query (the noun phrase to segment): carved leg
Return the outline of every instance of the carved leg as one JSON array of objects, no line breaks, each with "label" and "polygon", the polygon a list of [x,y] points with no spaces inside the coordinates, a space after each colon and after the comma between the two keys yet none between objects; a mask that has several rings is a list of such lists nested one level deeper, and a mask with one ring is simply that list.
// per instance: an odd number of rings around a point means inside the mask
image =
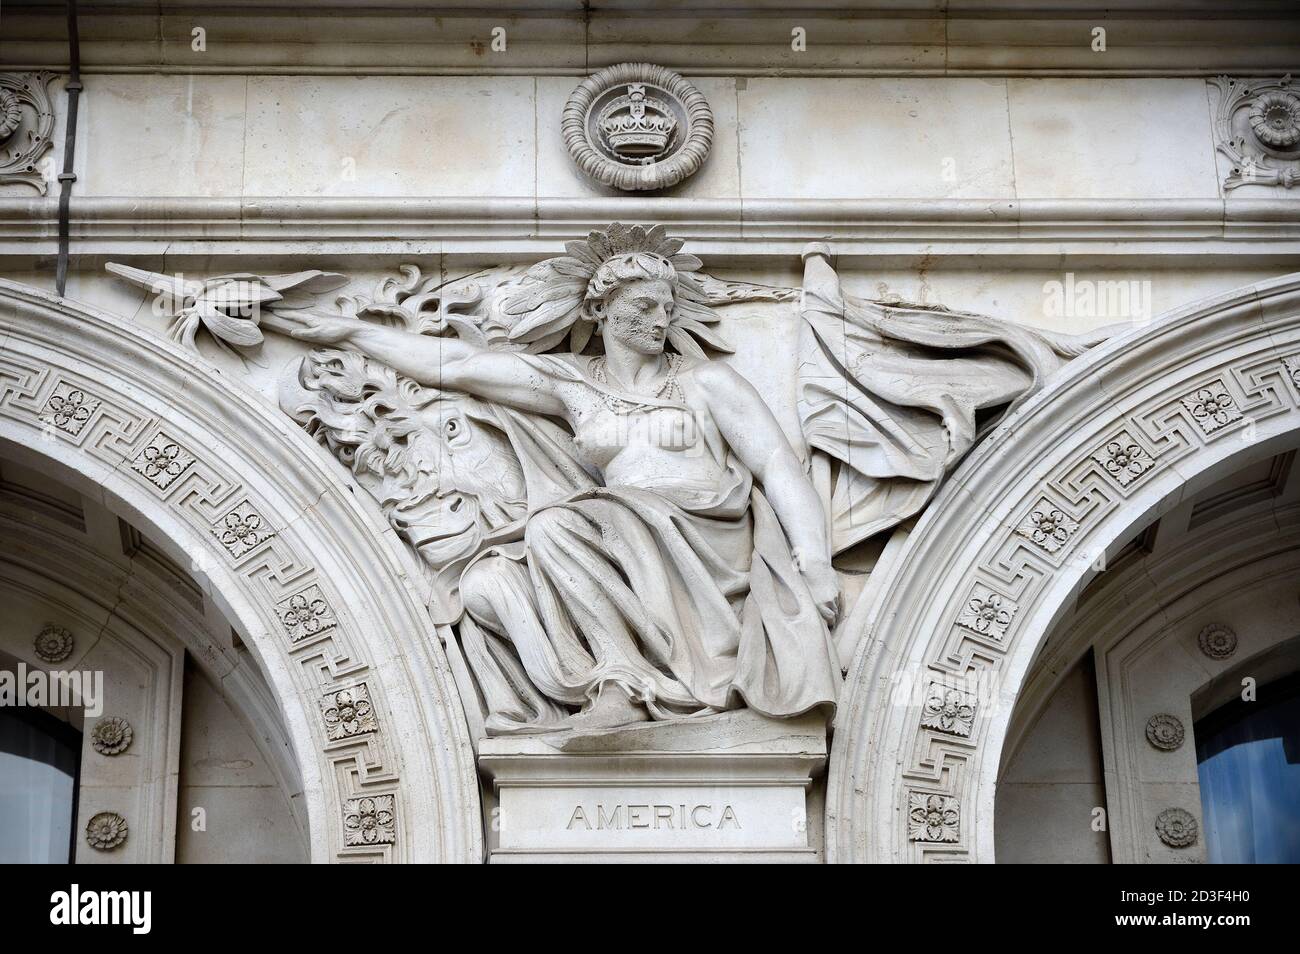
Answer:
[{"label": "carved leg", "polygon": [[473,565],[461,579],[461,594],[467,611],[478,624],[510,641],[534,686],[547,698],[570,705],[580,705],[587,701],[587,682],[585,677],[596,664],[580,645],[563,639],[563,633],[554,642],[548,634],[537,610],[532,582],[526,570],[521,564],[503,557],[489,557]]},{"label": "carved leg", "polygon": [[[531,581],[521,564],[501,557],[490,557],[474,565],[462,578],[461,591],[470,620],[469,627],[479,624],[509,640],[515,646],[528,677],[545,696],[571,704],[588,702],[589,676],[596,663],[579,646],[569,646],[563,654],[572,676],[564,675],[556,648],[548,638],[535,607]],[[646,708],[635,703],[629,693],[616,682],[604,682],[583,711],[569,720],[574,728],[595,729],[648,720]],[[494,713],[518,721],[520,706],[501,703],[504,683],[493,665],[483,688],[486,697],[490,688],[497,689],[491,695],[498,702],[489,704]],[[515,691],[506,695],[532,695]]]}]

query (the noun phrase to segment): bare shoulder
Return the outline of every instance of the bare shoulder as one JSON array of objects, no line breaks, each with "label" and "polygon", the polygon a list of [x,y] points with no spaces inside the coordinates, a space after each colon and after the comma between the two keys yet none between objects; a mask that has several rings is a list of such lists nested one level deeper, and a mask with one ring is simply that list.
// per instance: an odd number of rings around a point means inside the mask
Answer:
[{"label": "bare shoulder", "polygon": [[711,393],[725,394],[739,389],[747,390],[752,387],[744,377],[724,362],[719,360],[705,360],[685,358],[680,374],[688,375],[697,383]]},{"label": "bare shoulder", "polygon": [[695,390],[704,398],[716,420],[727,431],[729,424],[751,428],[771,417],[770,409],[762,397],[747,378],[723,361],[698,361],[690,371]]}]

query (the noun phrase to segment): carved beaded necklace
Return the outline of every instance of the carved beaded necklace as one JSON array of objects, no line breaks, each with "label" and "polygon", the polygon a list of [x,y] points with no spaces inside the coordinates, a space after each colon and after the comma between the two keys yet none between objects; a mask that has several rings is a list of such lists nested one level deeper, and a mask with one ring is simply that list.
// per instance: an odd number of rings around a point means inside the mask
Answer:
[{"label": "carved beaded necklace", "polygon": [[[652,396],[657,398],[685,403],[685,395],[678,381],[678,372],[682,359],[680,355],[668,352],[665,356],[669,368],[662,382]],[[617,413],[628,413],[631,409],[645,406],[601,391],[601,396],[606,405]],[[606,358],[602,355],[592,360],[589,366],[593,379],[603,385],[609,385],[606,369]]]}]

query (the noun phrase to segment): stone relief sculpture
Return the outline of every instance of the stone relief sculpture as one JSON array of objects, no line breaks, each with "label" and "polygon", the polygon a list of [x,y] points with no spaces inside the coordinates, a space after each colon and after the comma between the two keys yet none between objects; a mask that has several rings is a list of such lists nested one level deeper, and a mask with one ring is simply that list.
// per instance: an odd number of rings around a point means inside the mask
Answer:
[{"label": "stone relief sculpture", "polygon": [[711,150],[714,128],[713,112],[701,91],[671,69],[648,63],[620,63],[601,69],[580,83],[570,96],[563,111],[561,133],[572,160],[584,174],[601,183],[625,191],[654,190],[672,187],[700,170]]},{"label": "stone relief sculpture", "polygon": [[1249,79],[1221,76],[1206,80],[1214,92],[1215,106],[1214,127],[1215,149],[1231,161],[1229,173],[1223,180],[1223,189],[1230,190],[1247,185],[1275,186],[1288,190],[1300,182],[1300,100],[1289,74],[1279,79]]},{"label": "stone relief sculpture", "polygon": [[[371,299],[346,299],[347,311],[277,306],[241,319],[319,346],[282,374],[280,405],[350,469],[428,568],[434,622],[454,628],[448,651],[463,656],[489,734],[604,728],[648,720],[686,720],[744,706],[774,719],[834,708],[841,673],[830,634],[843,607],[836,556],[918,514],[991,417],[1034,392],[1063,363],[1106,336],[1059,336],[941,308],[864,301],[844,295],[825,248],[807,250],[803,290],[719,281],[662,229],[615,224],[520,273],[498,272],[440,284],[406,268],[404,281],[385,281]],[[717,331],[718,307],[740,303],[787,312],[798,322],[797,435],[788,435],[757,388],[724,359],[732,349]]]},{"label": "stone relief sculpture", "polygon": [[26,183],[43,195],[47,192],[48,184],[39,167],[42,157],[52,149],[55,130],[55,112],[48,88],[55,75],[47,71],[21,73],[0,72],[0,185],[11,183]]}]

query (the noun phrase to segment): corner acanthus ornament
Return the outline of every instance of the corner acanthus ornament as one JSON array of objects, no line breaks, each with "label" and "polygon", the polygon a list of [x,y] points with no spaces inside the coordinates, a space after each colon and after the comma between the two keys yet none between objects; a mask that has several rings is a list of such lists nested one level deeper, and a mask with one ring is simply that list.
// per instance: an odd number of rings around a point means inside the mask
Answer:
[{"label": "corner acanthus ornament", "polygon": [[713,134],[713,113],[701,91],[678,74],[666,68],[646,63],[622,63],[602,69],[582,82],[571,95],[564,109],[561,128],[567,150],[583,173],[604,184],[627,191],[663,189],[677,184],[700,169],[711,149]]},{"label": "corner acanthus ornament", "polygon": [[1248,80],[1223,76],[1209,80],[1217,95],[1214,129],[1216,150],[1231,160],[1232,167],[1223,184],[1229,190],[1248,185],[1277,186],[1288,189],[1300,183],[1300,99],[1289,74],[1278,80]]},{"label": "corner acanthus ornament", "polygon": [[54,109],[48,88],[55,75],[49,72],[0,73],[0,183],[26,183],[44,195],[48,188],[47,178],[38,167],[44,154],[52,149],[55,123]]},{"label": "corner acanthus ornament", "polygon": [[[340,297],[335,308],[275,306],[261,313],[258,326],[317,346],[281,372],[279,403],[370,492],[392,526],[419,557],[427,575],[431,610],[477,733],[493,735],[604,729],[638,722],[691,720],[745,707],[773,719],[834,710],[841,677],[835,635],[846,590],[836,560],[919,513],[977,439],[977,425],[1032,395],[1064,364],[1112,332],[1073,338],[937,307],[869,301],[844,294],[826,247],[809,247],[802,289],[717,280],[664,229],[614,224],[525,269],[490,269],[446,280],[426,278],[412,265],[365,294]],[[788,388],[755,387],[725,334],[746,335],[756,315],[787,322],[798,351]],[[964,703],[941,729],[970,731]],[[1005,628],[1015,607],[1009,602],[987,625]],[[166,286],[146,272],[131,279]]]}]

